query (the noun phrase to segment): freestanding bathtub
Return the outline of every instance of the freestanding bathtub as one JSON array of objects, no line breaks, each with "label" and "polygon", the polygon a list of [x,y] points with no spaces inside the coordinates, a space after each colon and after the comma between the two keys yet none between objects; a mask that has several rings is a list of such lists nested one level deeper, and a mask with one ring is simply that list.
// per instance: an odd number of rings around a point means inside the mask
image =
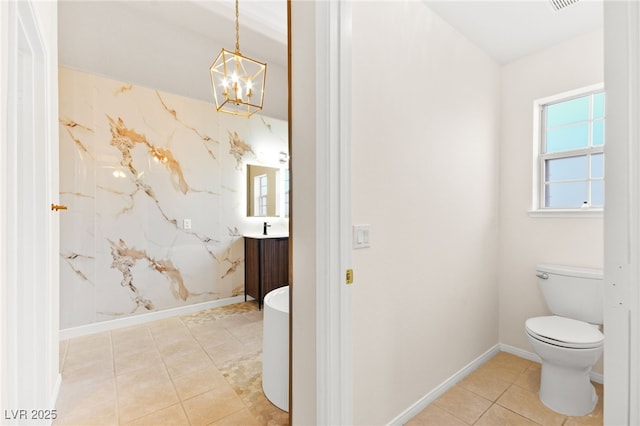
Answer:
[{"label": "freestanding bathtub", "polygon": [[289,285],[271,291],[264,297],[263,330],[262,377],[262,385],[265,396],[277,407],[288,412],[289,392]]}]

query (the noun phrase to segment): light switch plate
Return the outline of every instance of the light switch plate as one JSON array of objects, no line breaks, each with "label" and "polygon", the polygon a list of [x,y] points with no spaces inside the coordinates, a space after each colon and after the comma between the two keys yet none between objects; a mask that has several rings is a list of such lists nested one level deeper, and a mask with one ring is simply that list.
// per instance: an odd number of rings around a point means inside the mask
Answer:
[{"label": "light switch plate", "polygon": [[184,219],[183,222],[183,229],[187,230],[192,228],[191,219]]},{"label": "light switch plate", "polygon": [[360,224],[358,225],[353,225],[353,248],[355,249],[366,248],[370,247],[370,224]]}]

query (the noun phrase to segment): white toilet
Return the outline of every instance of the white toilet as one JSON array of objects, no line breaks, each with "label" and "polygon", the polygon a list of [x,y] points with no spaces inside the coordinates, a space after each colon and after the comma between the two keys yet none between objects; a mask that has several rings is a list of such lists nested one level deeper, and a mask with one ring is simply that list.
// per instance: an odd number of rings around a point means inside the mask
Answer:
[{"label": "white toilet", "polygon": [[571,416],[581,416],[589,413],[594,409],[598,398],[594,388],[590,381],[590,373],[593,366],[603,354],[604,337],[599,327],[603,322],[603,273],[599,270],[547,264],[537,266],[536,273],[543,294],[552,316],[533,317],[525,321],[525,330],[534,350],[542,360],[542,366],[539,398],[548,407],[557,412]]}]

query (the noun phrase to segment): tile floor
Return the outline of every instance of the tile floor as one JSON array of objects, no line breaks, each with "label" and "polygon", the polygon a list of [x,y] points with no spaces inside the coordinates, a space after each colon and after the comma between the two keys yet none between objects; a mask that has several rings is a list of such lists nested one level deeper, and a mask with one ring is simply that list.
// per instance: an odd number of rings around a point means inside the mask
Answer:
[{"label": "tile floor", "polygon": [[500,352],[479,368],[437,399],[406,424],[409,426],[427,425],[448,426],[458,426],[473,425],[484,426],[507,425],[541,425],[548,426],[603,425],[603,411],[602,400],[603,388],[601,384],[594,383],[599,398],[597,406],[591,414],[581,417],[570,417],[559,414],[545,407],[538,398],[540,371],[540,364],[504,352]]},{"label": "tile floor", "polygon": [[76,338],[61,342],[60,354],[63,379],[57,403],[58,418],[54,425],[279,425],[288,425],[288,414],[271,404],[262,393],[261,381],[262,315],[254,302],[247,302],[127,328]]},{"label": "tile floor", "polygon": [[[289,424],[288,414],[273,406],[261,391],[262,313],[252,301],[228,306],[146,324],[63,341],[60,348],[63,380],[57,404],[58,416],[54,426],[69,425],[221,425],[261,425],[276,426]],[[602,385],[595,384],[600,399],[594,412],[585,417],[567,417],[551,411],[541,404],[537,395],[541,365],[507,353],[501,352],[440,397],[411,420],[406,425],[460,426],[469,425],[603,425]]]}]

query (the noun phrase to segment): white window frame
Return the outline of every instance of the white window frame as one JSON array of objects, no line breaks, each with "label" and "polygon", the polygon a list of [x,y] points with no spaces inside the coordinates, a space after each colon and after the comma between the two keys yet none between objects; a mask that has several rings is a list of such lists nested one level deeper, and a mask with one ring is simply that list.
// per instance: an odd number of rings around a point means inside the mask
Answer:
[{"label": "white window frame", "polygon": [[[549,154],[542,154],[544,130],[544,121],[542,112],[545,105],[566,101],[596,92],[604,91],[604,83],[600,83],[561,93],[534,101],[533,110],[533,169],[532,207],[528,216],[537,217],[603,217],[603,207],[572,208],[545,208],[542,200],[544,181],[544,160],[567,157],[566,152]],[[582,155],[604,153],[604,146],[600,147],[591,147],[572,150],[571,154]]]}]

